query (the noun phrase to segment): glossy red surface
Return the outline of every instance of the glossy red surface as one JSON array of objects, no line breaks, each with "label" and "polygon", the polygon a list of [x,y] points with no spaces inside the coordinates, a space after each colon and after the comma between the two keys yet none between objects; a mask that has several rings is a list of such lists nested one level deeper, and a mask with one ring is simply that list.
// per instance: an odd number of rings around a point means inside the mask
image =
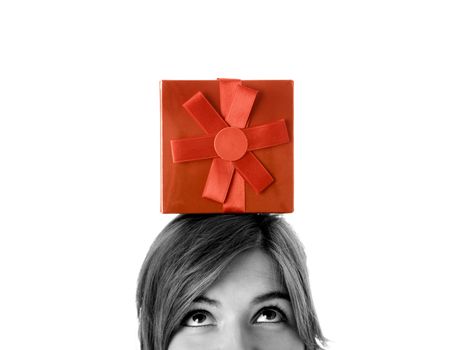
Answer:
[{"label": "glossy red surface", "polygon": [[[198,98],[197,92],[201,92],[217,113],[221,113],[219,85],[218,80],[191,81],[165,80],[161,82],[161,212],[166,213],[215,213],[224,212],[221,203],[203,197],[206,182],[212,163],[211,158],[185,162],[174,162],[172,157],[171,140],[177,140],[200,137],[204,138],[208,133],[191,117],[183,105],[193,97]],[[245,154],[253,153],[254,157],[247,160],[245,156],[234,162],[236,168],[231,187],[236,182],[242,182],[238,174],[238,163],[242,167],[257,160],[270,174],[273,180],[261,178],[261,183],[248,184],[244,179],[245,212],[293,212],[293,82],[289,80],[250,80],[241,82],[244,86],[258,91],[248,119],[247,128],[267,124],[276,123],[283,119],[286,125],[276,130],[287,130],[289,143],[254,150]],[[232,149],[223,150],[231,155]],[[260,193],[254,188],[264,188]],[[231,204],[231,198],[226,199]],[[224,106],[227,110],[231,106]],[[231,109],[227,115],[231,116]]]}]

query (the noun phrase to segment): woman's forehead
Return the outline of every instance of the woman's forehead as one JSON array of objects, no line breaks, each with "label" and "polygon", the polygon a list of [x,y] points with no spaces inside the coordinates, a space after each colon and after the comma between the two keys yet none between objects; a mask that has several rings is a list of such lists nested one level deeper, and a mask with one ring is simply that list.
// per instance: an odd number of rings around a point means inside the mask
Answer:
[{"label": "woman's forehead", "polygon": [[229,293],[233,297],[236,295],[248,298],[270,292],[284,292],[285,290],[280,280],[276,264],[271,257],[259,249],[252,249],[240,255],[234,259],[210,288],[205,293],[206,296],[217,299],[223,297]]}]

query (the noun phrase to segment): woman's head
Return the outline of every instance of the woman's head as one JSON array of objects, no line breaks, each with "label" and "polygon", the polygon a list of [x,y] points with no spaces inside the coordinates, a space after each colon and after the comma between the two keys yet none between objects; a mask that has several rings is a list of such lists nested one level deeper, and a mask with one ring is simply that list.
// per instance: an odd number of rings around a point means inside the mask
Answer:
[{"label": "woman's head", "polygon": [[324,341],[311,300],[304,252],[298,240],[288,225],[279,216],[258,214],[219,215],[180,215],[165,228],[152,245],[143,265],[138,284],[137,298],[141,346],[143,350],[185,350],[187,346],[193,349],[210,349],[215,345],[224,350],[226,343],[229,347],[239,342],[241,347],[265,349],[267,345],[271,349],[319,349],[318,345]]}]

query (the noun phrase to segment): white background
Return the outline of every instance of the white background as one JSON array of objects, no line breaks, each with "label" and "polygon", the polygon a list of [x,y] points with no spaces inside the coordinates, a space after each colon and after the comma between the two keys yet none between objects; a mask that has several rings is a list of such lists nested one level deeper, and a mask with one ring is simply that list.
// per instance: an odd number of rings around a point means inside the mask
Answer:
[{"label": "white background", "polygon": [[472,215],[472,48],[472,13],[469,1],[324,1],[302,2],[214,1],[25,1],[1,1],[0,14],[0,349],[139,349],[134,295],[138,271],[150,243],[172,216],[159,214],[159,79],[213,79],[219,77],[250,79],[291,79],[295,80],[296,128],[296,213],[287,216],[306,246],[316,308],[332,349],[472,349],[471,255]]}]

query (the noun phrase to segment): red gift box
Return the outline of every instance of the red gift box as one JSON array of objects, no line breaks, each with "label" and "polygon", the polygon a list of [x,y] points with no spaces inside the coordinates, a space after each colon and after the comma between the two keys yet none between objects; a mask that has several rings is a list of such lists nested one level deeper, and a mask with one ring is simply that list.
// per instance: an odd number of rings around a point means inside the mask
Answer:
[{"label": "red gift box", "polygon": [[166,213],[270,212],[275,213],[293,212],[293,80],[253,80],[219,79],[198,81],[164,80],[161,84],[161,212]]}]

